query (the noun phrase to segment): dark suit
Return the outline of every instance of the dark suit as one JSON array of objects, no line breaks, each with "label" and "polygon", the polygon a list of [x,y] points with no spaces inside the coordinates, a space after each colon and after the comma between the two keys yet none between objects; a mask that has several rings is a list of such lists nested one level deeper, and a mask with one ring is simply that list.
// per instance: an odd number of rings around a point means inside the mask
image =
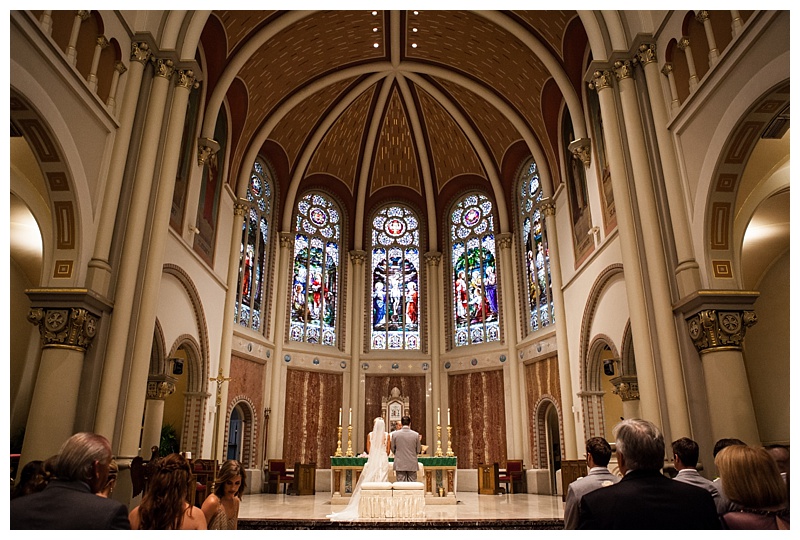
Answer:
[{"label": "dark suit", "polygon": [[11,500],[10,507],[10,529],[62,529],[71,530],[102,529],[130,529],[127,508],[120,502],[94,495],[86,483],[78,481],[68,481],[52,480],[43,491]]},{"label": "dark suit", "polygon": [[630,471],[617,484],[585,494],[581,500],[579,529],[637,529],[654,530],[677,529],[717,529],[721,527],[714,502],[710,493],[702,488],[669,479],[657,471]]}]

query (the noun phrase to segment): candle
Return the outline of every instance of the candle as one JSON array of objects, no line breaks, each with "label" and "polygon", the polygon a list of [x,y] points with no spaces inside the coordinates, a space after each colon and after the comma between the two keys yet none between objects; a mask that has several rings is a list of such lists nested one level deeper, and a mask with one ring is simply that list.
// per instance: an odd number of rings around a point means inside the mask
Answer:
[{"label": "candle", "polygon": [[440,408],[437,408],[437,424],[439,424],[441,423],[440,418]]},{"label": "candle", "polygon": [[350,408],[349,411],[349,425],[352,425],[352,408]]},{"label": "candle", "polygon": [[339,424],[341,427],[342,421],[342,408],[340,408],[339,411]]},{"label": "candle", "polygon": [[187,460],[191,460],[192,458],[192,453],[190,452],[185,452],[185,457]]},{"label": "candle", "polygon": [[448,408],[447,411],[447,420],[448,426],[451,425],[450,414],[450,408]]}]

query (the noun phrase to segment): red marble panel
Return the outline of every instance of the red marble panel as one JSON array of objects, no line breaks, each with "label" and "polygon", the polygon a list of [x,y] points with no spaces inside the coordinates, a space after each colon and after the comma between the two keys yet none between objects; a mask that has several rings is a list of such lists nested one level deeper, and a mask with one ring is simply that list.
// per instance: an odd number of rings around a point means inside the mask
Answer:
[{"label": "red marble panel", "polygon": [[332,374],[289,369],[287,373],[286,390],[286,403],[284,429],[283,458],[292,466],[295,462],[308,463],[315,462],[318,468],[330,469],[330,457],[336,452],[339,405],[342,401],[343,378],[341,374]]},{"label": "red marble panel", "polygon": [[[375,418],[381,415],[382,397],[390,398],[392,388],[397,387],[400,391],[400,395],[409,398],[409,413],[411,417],[411,428],[423,435],[422,445],[429,445],[429,454],[435,450],[435,441],[430,442],[426,441],[426,428],[427,424],[425,376],[411,376],[389,375],[387,376],[366,376],[365,380],[364,429],[363,433],[368,434],[372,429],[372,424]],[[360,451],[365,449],[366,441],[356,444]]]},{"label": "red marble panel", "polygon": [[557,356],[548,358],[525,365],[524,374],[526,382],[525,389],[528,410],[527,427],[531,455],[529,457],[529,462],[538,466],[546,466],[545,430],[547,426],[542,422],[536,422],[543,416],[538,414],[537,410],[544,400],[550,400],[558,406],[561,402],[560,387]]},{"label": "red marble panel", "polygon": [[451,405],[452,443],[453,450],[458,458],[458,468],[476,468],[479,463],[499,463],[501,467],[505,467],[507,455],[503,371],[499,370],[450,375],[448,381],[449,400]]}]

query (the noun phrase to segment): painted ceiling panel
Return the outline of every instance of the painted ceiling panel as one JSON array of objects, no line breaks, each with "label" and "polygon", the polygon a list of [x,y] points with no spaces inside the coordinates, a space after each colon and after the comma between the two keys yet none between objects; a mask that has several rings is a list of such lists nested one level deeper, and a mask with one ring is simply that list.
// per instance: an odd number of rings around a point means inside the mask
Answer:
[{"label": "painted ceiling panel", "polygon": [[513,14],[524,21],[540,35],[554,51],[556,51],[563,59],[563,45],[562,38],[569,22],[576,14],[574,10],[564,11],[551,10],[545,11],[537,11],[517,11]]},{"label": "painted ceiling panel", "polygon": [[382,188],[397,185],[409,187],[421,194],[422,192],[417,163],[417,156],[406,114],[398,91],[395,87],[392,91],[379,136],[375,157],[370,196]]}]

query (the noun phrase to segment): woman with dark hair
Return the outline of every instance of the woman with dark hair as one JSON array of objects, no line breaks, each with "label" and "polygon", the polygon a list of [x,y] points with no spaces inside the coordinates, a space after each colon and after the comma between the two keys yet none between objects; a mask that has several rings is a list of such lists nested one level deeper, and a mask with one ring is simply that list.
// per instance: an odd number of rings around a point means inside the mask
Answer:
[{"label": "woman with dark hair", "polygon": [[154,467],[154,471],[140,505],[131,511],[129,517],[132,530],[191,530],[207,528],[203,514],[187,502],[191,482],[194,481],[189,462],[182,455],[173,453],[157,461]]},{"label": "woman with dark hair", "polygon": [[787,487],[781,476],[776,462],[764,448],[741,445],[733,445],[722,449],[715,458],[715,464],[719,472],[720,478],[725,496],[738,506],[737,510],[728,512],[721,516],[723,528],[734,529],[764,530],[789,529],[789,515]]},{"label": "woman with dark hair", "polygon": [[209,530],[236,530],[238,526],[238,518],[240,502],[246,485],[243,465],[237,460],[227,460],[221,466],[215,482],[215,491],[206,498],[202,506],[202,510],[205,516]]}]

